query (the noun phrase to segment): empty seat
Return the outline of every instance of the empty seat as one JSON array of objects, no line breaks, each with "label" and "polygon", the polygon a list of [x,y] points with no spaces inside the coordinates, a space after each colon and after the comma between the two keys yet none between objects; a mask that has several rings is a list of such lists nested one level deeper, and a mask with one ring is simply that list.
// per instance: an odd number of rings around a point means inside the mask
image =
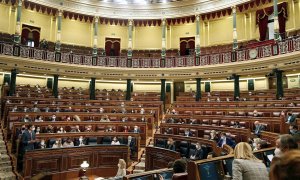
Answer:
[{"label": "empty seat", "polygon": [[210,123],[209,124],[209,119],[203,119],[202,122],[203,125],[209,125]]},{"label": "empty seat", "polygon": [[231,111],[227,113],[229,114],[227,115],[231,116],[235,116],[236,114],[236,112],[234,112]]},{"label": "empty seat", "polygon": [[181,156],[184,157],[188,158],[189,144],[187,141],[181,141],[179,144],[179,148]]},{"label": "empty seat", "polygon": [[220,124],[220,120],[212,120],[212,124],[211,125],[215,126],[219,126]]},{"label": "empty seat", "polygon": [[157,147],[165,148],[166,146],[166,140],[162,139],[156,139],[155,144],[156,148]]},{"label": "empty seat", "polygon": [[221,120],[220,125],[220,126],[224,126],[225,127],[229,125],[228,120]]},{"label": "empty seat", "polygon": [[239,111],[238,114],[238,116],[245,116],[247,114],[243,111]]}]

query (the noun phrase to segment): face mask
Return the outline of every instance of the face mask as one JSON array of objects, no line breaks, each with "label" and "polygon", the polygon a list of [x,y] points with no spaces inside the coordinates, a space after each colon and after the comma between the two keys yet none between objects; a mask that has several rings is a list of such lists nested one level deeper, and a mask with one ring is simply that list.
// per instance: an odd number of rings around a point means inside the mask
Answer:
[{"label": "face mask", "polygon": [[274,152],[274,153],[276,157],[280,157],[282,153],[280,149],[278,148],[276,148]]},{"label": "face mask", "polygon": [[63,128],[60,128],[61,131],[63,131]]},{"label": "face mask", "polygon": [[257,144],[255,143],[252,144],[254,145],[252,146],[257,147]]},{"label": "face mask", "polygon": [[44,145],[46,143],[43,141],[41,141],[41,145]]},{"label": "face mask", "polygon": [[35,131],[35,128],[32,128],[32,131]]},{"label": "face mask", "polygon": [[56,144],[60,143],[58,142],[60,141],[55,141]]}]

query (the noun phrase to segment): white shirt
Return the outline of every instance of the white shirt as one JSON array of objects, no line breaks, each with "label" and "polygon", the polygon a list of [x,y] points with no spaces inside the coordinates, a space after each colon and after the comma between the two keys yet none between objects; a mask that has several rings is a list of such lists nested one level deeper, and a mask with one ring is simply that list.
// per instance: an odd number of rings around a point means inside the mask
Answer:
[{"label": "white shirt", "polygon": [[118,141],[114,142],[116,141],[112,141],[111,144],[112,145],[120,145],[120,142]]}]

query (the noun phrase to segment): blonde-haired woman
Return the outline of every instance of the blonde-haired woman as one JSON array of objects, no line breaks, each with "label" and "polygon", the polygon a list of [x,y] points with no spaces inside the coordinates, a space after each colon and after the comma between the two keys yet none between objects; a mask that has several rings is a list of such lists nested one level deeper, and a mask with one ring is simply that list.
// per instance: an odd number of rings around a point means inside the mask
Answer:
[{"label": "blonde-haired woman", "polygon": [[269,177],[266,166],[265,165],[262,161],[256,158],[253,154],[251,146],[247,143],[243,142],[239,142],[236,146],[234,150],[234,159],[232,167],[233,176],[233,180],[267,180],[270,178]]},{"label": "blonde-haired woman", "polygon": [[126,163],[124,159],[119,159],[118,168],[118,169],[117,173],[115,177],[122,177],[126,175]]}]

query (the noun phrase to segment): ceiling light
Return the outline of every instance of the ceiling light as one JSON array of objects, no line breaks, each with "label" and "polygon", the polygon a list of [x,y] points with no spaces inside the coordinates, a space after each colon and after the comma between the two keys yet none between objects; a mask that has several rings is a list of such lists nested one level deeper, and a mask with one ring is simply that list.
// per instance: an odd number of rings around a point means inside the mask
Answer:
[{"label": "ceiling light", "polygon": [[167,0],[162,0],[162,3],[167,3]]}]

